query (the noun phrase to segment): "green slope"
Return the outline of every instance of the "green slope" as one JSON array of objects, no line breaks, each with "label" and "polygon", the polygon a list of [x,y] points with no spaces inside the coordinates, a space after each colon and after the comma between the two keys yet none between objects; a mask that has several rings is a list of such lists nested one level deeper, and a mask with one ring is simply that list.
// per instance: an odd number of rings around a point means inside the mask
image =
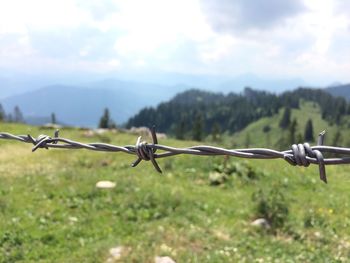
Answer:
[{"label": "green slope", "polygon": [[[247,140],[247,136],[249,136],[249,147],[266,147],[271,148],[279,146],[279,141],[282,137],[287,138],[289,135],[289,129],[280,129],[279,125],[284,109],[281,109],[278,114],[271,117],[262,118],[248,126],[240,132],[231,137],[231,145],[236,145],[241,147],[246,145]],[[297,121],[297,134],[299,133],[302,137],[304,136],[305,126],[308,119],[311,119],[313,123],[314,133],[314,137],[316,141],[319,132],[326,130],[326,142],[330,143],[334,135],[338,129],[336,125],[331,125],[321,118],[320,107],[315,103],[303,101],[300,105],[300,109],[292,109],[291,120],[296,119]],[[264,127],[270,126],[270,132],[264,132]],[[294,143],[302,143],[305,141],[297,141]]]}]

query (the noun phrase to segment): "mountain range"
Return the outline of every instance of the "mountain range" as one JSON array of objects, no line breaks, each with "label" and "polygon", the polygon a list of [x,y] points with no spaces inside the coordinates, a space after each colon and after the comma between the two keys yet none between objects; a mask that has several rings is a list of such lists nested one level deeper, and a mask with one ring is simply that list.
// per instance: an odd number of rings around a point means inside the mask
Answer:
[{"label": "mountain range", "polygon": [[0,72],[0,99],[21,94],[41,88],[58,84],[66,86],[89,87],[95,83],[104,82],[100,80],[108,80],[121,81],[125,83],[156,83],[162,86],[188,86],[208,90],[226,92],[241,92],[247,85],[255,89],[266,90],[279,93],[306,84],[304,80],[296,78],[264,78],[251,73],[247,73],[234,76],[199,74],[191,74],[167,72],[154,72],[150,71],[144,72],[133,72],[133,74],[125,72],[98,74],[91,73],[89,74],[83,73],[59,74],[34,74],[30,75],[24,73],[8,71],[2,69]]},{"label": "mountain range", "polygon": [[[108,78],[98,82],[93,77],[85,79],[90,81],[83,84],[78,80],[72,81],[73,85],[49,85],[38,89],[34,88],[41,83],[49,83],[50,78],[35,79],[25,78],[17,81],[12,78],[0,78],[0,101],[6,112],[11,112],[16,105],[20,107],[28,124],[40,124],[49,122],[51,113],[55,113],[58,122],[75,126],[96,127],[104,109],[108,106],[112,119],[119,125],[127,122],[129,118],[137,114],[142,108],[154,106],[173,97],[179,93],[192,88],[198,88],[225,93],[231,92],[240,93],[246,85],[254,88],[263,89],[278,93],[297,86],[302,80],[264,80],[252,74],[247,74],[232,78],[224,78],[216,76],[197,76],[181,74],[174,74],[168,75],[164,74],[157,77],[151,76],[140,76],[149,81],[158,81],[156,82],[144,82],[130,81],[112,78]],[[350,84],[329,87],[325,90],[333,95],[345,97],[350,100]],[[28,86],[23,82],[28,79]],[[168,79],[170,84],[166,85]]]},{"label": "mountain range", "polygon": [[174,86],[166,86],[154,84],[127,82],[109,79],[104,81],[91,83],[86,87],[59,85],[50,86],[16,95],[5,98],[0,101],[6,112],[10,112],[17,105],[19,106],[24,115],[26,122],[33,124],[38,124],[43,121],[47,122],[51,113],[55,113],[58,122],[74,126],[78,126],[95,127],[98,123],[99,119],[102,115],[104,108],[109,108],[113,120],[118,124],[125,122],[130,117],[137,113],[143,107],[154,105],[164,100],[168,99],[176,93],[186,89],[189,87],[180,85]]}]

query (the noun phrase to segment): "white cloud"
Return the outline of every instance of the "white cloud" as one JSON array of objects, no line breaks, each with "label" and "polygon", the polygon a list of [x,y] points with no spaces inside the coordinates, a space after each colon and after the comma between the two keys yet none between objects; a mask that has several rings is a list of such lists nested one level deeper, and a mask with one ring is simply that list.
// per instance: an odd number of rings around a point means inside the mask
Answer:
[{"label": "white cloud", "polygon": [[205,43],[200,45],[199,48],[199,54],[200,58],[204,63],[211,64],[211,63],[221,61],[221,60],[235,52],[236,46],[238,40],[233,37],[228,35],[223,35],[225,36],[219,36],[215,37],[212,41],[208,41]]},{"label": "white cloud", "polygon": [[8,0],[0,0],[0,33],[24,33],[30,30],[45,30],[49,31],[53,29],[62,29],[76,27],[88,20],[89,20],[89,15],[85,11],[80,9],[75,5],[74,1],[66,0],[55,1],[39,0],[26,1],[16,0],[6,1]]},{"label": "white cloud", "polygon": [[187,73],[205,73],[237,75],[246,72],[262,75],[284,77],[301,77],[311,81],[321,78],[320,73],[331,82],[336,80],[348,81],[350,69],[350,47],[346,43],[350,42],[350,24],[349,5],[340,0],[309,0],[287,1],[271,0],[260,2],[249,0],[245,1],[184,0],[173,1],[169,0],[109,0],[105,2],[92,0],[63,0],[59,1],[37,0],[30,1],[10,0],[0,0],[0,64],[2,68],[50,70],[110,71],[115,70],[163,70]]},{"label": "white cloud", "polygon": [[121,66],[121,62],[119,60],[115,59],[110,59],[112,60],[108,61],[108,65],[114,68],[119,68]]},{"label": "white cloud", "polygon": [[199,5],[197,1],[188,1],[182,0],[176,1],[152,0],[150,1],[125,1],[120,7],[120,13],[111,19],[110,24],[120,28],[125,34],[116,40],[115,49],[122,55],[157,55],[158,49],[166,47],[175,47],[184,40],[191,40],[196,42],[206,40],[211,36],[212,32],[199,9]]},{"label": "white cloud", "polygon": [[241,32],[253,29],[261,30],[283,25],[284,21],[290,17],[293,17],[305,11],[305,6],[301,0],[266,0],[262,1],[250,0],[202,0],[202,7],[209,22],[216,31],[221,32],[229,32],[233,33],[237,32]]}]

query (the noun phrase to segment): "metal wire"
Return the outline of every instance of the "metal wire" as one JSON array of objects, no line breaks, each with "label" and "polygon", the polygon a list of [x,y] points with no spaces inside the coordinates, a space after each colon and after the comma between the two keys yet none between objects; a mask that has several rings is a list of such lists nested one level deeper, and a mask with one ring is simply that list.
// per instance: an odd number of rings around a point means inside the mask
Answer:
[{"label": "metal wire", "polygon": [[[156,135],[154,126],[151,130],[152,139],[152,143],[148,143],[142,140],[141,135],[137,140],[135,145],[118,146],[104,143],[83,143],[64,138],[59,137],[59,131],[56,130],[53,137],[45,135],[41,135],[35,138],[30,135],[15,135],[4,132],[0,132],[0,139],[15,140],[26,143],[30,143],[34,145],[32,149],[33,152],[40,148],[87,149],[87,150],[109,152],[121,152],[137,156],[136,161],[132,163],[132,167],[137,166],[142,160],[147,161],[151,161],[154,167],[158,172],[163,173],[155,159],[168,157],[183,154],[206,156],[215,156],[222,155],[254,159],[283,159],[293,166],[302,166],[307,167],[311,164],[318,164],[320,179],[327,184],[325,165],[329,165],[350,164],[350,157],[324,158],[322,154],[327,153],[346,155],[350,155],[350,148],[327,146],[323,146],[325,131],[319,133],[318,146],[311,146],[307,143],[301,144],[293,144],[290,150],[282,151],[277,151],[272,149],[262,148],[238,149],[227,149],[218,147],[202,145],[185,148],[177,148],[159,144]],[[162,153],[155,153],[160,149]]]}]

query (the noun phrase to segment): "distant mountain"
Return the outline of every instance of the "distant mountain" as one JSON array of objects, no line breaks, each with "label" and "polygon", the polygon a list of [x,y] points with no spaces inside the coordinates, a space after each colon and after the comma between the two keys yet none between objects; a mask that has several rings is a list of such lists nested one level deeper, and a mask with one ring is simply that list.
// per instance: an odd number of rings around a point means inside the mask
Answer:
[{"label": "distant mountain", "polygon": [[51,86],[58,83],[65,86],[79,86],[77,87],[85,86],[84,82],[90,82],[98,80],[105,79],[106,77],[102,75],[91,74],[83,73],[66,73],[64,74],[55,72],[50,74],[51,73],[44,74],[34,73],[30,74],[8,70],[1,68],[0,73],[0,99],[12,96],[17,95],[36,90],[43,87]]},{"label": "distant mountain", "polygon": [[36,75],[14,74],[9,74],[5,76],[0,76],[0,99],[12,96],[17,95],[36,90],[39,88],[49,86],[55,83],[60,83],[65,86],[68,82],[70,86],[77,85],[78,81],[77,82],[77,77],[73,77],[70,79],[64,79],[60,77],[56,77],[44,75]]},{"label": "distant mountain", "polygon": [[61,122],[69,125],[93,127],[97,125],[105,107],[110,109],[112,119],[119,125],[138,112],[141,108],[154,105],[169,98],[178,92],[188,88],[185,86],[165,86],[152,84],[127,82],[110,79],[104,81],[91,83],[88,87],[83,87],[59,85],[51,86],[2,99],[0,101],[6,112],[11,112],[16,105],[19,106],[26,120],[31,123],[40,124],[40,122],[50,120],[51,113],[55,113],[57,119]]},{"label": "distant mountain", "polygon": [[267,91],[277,93],[281,93],[287,90],[291,90],[301,86],[305,85],[305,82],[301,79],[296,78],[292,79],[271,79],[259,77],[253,74],[243,74],[227,80],[218,85],[216,90],[224,92],[241,91],[246,87],[250,87],[254,89]]},{"label": "distant mountain", "polygon": [[8,96],[10,96],[24,92],[25,92],[31,89],[28,89],[27,90],[21,85],[20,85],[13,80],[6,78],[0,77],[0,98],[4,98]]},{"label": "distant mountain", "polygon": [[19,72],[7,71],[1,68],[0,75],[0,99],[7,97],[21,94],[58,83],[65,86],[87,87],[96,85],[100,86],[104,82],[115,87],[114,82],[133,84],[140,83],[156,83],[160,86],[175,87],[187,86],[197,88],[213,91],[226,93],[231,92],[239,92],[243,91],[244,87],[250,87],[261,90],[266,90],[279,93],[300,86],[305,86],[306,83],[301,79],[295,78],[271,78],[259,76],[251,73],[247,73],[234,76],[222,75],[200,74],[188,74],[182,73],[153,71],[131,72],[127,72],[93,73],[75,72],[75,73],[27,74]]},{"label": "distant mountain", "polygon": [[294,89],[297,87],[306,85],[305,80],[298,78],[273,78],[261,77],[251,73],[247,73],[234,76],[202,74],[188,74],[167,72],[169,73],[161,72],[153,73],[151,72],[136,75],[125,75],[126,78],[132,79],[136,77],[148,82],[152,82],[167,85],[173,85],[182,84],[193,87],[216,92],[221,92],[225,93],[232,92],[242,92],[245,87],[249,87],[260,90],[264,90],[272,92],[280,93],[284,91]]},{"label": "distant mountain", "polygon": [[342,97],[348,100],[350,100],[350,84],[343,84],[345,85],[332,86],[325,89],[325,91],[329,93],[334,96],[337,96]]}]

